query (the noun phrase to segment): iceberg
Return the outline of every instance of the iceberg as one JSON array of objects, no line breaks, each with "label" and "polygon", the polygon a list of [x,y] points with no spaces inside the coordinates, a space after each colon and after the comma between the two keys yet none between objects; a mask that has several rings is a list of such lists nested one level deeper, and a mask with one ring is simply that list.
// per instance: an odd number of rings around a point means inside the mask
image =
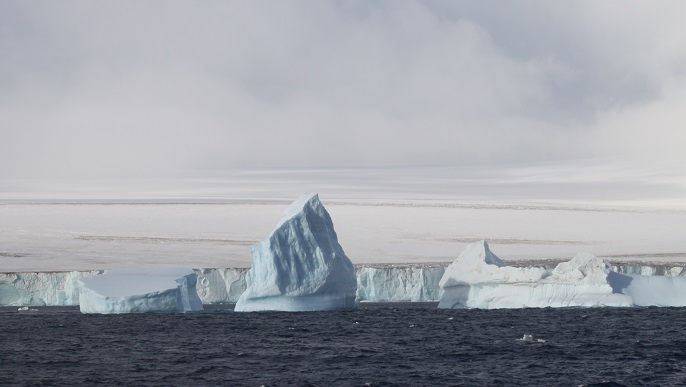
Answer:
[{"label": "iceberg", "polygon": [[79,304],[81,313],[99,313],[103,314],[118,313],[165,313],[199,311],[203,310],[203,306],[196,292],[196,273],[190,268],[166,267],[164,268],[107,270],[103,275],[79,279]]},{"label": "iceberg", "polygon": [[577,254],[572,260],[558,264],[552,271],[541,267],[518,268],[505,266],[503,261],[491,252],[486,241],[482,241],[467,246],[457,259],[447,268],[439,283],[442,292],[438,308],[478,308],[491,309],[500,308],[609,306],[624,307],[633,305],[631,297],[614,291],[608,280],[610,266],[608,262],[587,253]]},{"label": "iceberg", "polygon": [[309,194],[301,197],[288,207],[274,230],[267,239],[251,247],[253,263],[245,278],[246,288],[236,304],[235,311],[243,312],[254,311],[312,311],[346,309],[358,307],[355,300],[357,284],[355,271],[351,262],[338,242],[330,215],[321,203],[317,194]]}]

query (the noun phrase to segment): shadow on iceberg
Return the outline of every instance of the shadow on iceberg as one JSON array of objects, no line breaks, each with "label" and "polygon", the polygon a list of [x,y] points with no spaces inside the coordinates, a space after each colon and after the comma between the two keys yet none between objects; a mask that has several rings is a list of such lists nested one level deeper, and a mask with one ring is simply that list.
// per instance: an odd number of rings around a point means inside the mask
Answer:
[{"label": "shadow on iceberg", "polygon": [[357,308],[356,297],[357,280],[353,266],[338,242],[331,218],[316,194],[307,194],[298,199],[286,209],[280,221],[267,239],[251,247],[253,264],[246,276],[246,289],[237,302],[235,310],[239,312],[262,311],[317,311]]},{"label": "shadow on iceberg", "polygon": [[632,300],[635,306],[681,307],[686,306],[686,278],[681,276],[655,276],[622,274],[611,272],[608,277],[608,281],[616,292],[629,296]]}]

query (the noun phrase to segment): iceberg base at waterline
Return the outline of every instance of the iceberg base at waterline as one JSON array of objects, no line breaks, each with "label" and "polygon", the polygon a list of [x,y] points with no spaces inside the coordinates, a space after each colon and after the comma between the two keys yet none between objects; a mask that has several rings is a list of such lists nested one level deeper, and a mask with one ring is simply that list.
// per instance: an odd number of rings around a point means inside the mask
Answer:
[{"label": "iceberg base at waterline", "polygon": [[313,294],[297,296],[272,296],[247,299],[236,305],[236,311],[285,311],[289,312],[308,311],[324,311],[348,309],[356,308],[358,305],[354,296],[343,296],[332,294],[323,294],[321,295]]},{"label": "iceberg base at waterline", "polygon": [[571,307],[628,307],[633,306],[632,298],[625,295],[608,293],[604,286],[592,285],[583,285],[556,283],[548,283],[516,284],[499,284],[493,285],[485,284],[456,286],[446,289],[439,303],[439,308],[476,308],[485,309],[518,308]]},{"label": "iceberg base at waterline", "polygon": [[176,267],[158,267],[160,268],[106,270],[105,274],[79,279],[79,304],[81,313],[99,313],[104,314],[127,313],[179,313],[203,310],[203,305],[197,294],[196,287],[197,277],[193,269]]}]

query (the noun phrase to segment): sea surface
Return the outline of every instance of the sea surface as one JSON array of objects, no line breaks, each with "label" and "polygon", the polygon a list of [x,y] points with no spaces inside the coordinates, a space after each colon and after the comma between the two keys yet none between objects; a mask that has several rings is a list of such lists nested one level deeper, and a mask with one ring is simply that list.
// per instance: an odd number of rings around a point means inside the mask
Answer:
[{"label": "sea surface", "polygon": [[[358,386],[525,385],[545,386],[614,385],[686,385],[686,308],[519,309],[515,310],[439,310],[434,303],[363,304],[355,311],[289,313],[275,312],[253,313],[234,313],[228,308],[192,314],[81,315],[75,307],[36,307],[20,312],[16,307],[0,307],[0,385],[109,385]],[[531,340],[522,340],[524,335],[532,335]]]}]

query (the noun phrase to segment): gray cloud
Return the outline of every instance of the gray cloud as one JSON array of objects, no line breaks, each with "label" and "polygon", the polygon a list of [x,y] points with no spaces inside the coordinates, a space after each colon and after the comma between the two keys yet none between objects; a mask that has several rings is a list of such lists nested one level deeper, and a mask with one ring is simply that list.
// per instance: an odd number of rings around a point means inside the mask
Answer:
[{"label": "gray cloud", "polygon": [[682,160],[686,62],[686,30],[681,19],[686,7],[682,1],[635,2],[591,1],[564,4],[534,1],[498,3],[437,1],[317,2],[23,2],[0,2],[0,171],[0,177],[172,175],[195,169],[313,167],[343,167],[530,162],[601,156],[636,160],[648,155],[674,161]]}]

